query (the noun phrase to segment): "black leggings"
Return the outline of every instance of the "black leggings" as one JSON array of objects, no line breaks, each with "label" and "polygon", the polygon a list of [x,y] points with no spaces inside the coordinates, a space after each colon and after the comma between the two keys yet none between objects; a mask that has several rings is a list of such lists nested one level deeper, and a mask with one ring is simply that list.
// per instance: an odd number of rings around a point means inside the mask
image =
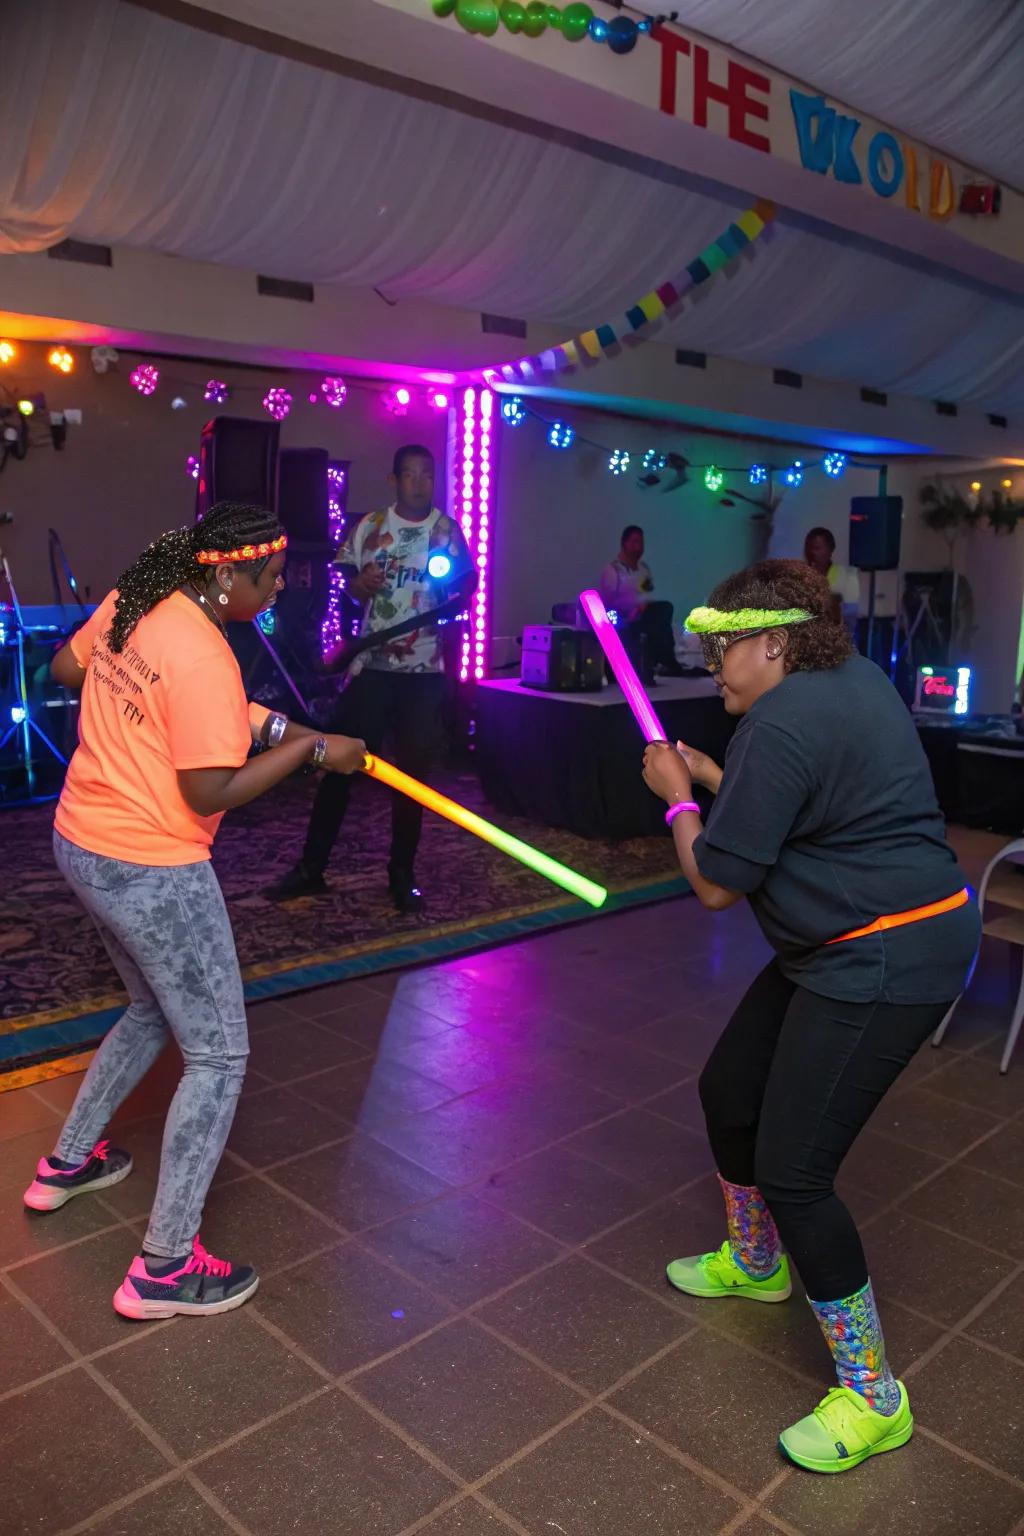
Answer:
[{"label": "black leggings", "polygon": [[774,960],[753,983],[723,1032],[701,1075],[699,1088],[713,1154],[722,1177],[731,1183],[760,1188],[811,1300],[840,1300],[863,1288],[869,1276],[857,1227],[833,1186],[841,1162],[878,1103],[948,1010],[949,1003],[911,1005],[843,1002],[820,997],[785,979]]}]

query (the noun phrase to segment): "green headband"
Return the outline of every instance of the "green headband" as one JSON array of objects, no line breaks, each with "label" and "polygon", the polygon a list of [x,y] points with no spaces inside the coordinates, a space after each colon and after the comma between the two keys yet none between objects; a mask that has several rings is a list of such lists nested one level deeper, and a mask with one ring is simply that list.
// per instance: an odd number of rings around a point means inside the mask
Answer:
[{"label": "green headband", "polygon": [[748,608],[731,611],[725,611],[708,607],[698,607],[691,612],[685,622],[686,631],[698,634],[734,633],[738,631],[763,629],[804,623],[813,619],[814,615],[806,610],[795,608],[777,610]]}]

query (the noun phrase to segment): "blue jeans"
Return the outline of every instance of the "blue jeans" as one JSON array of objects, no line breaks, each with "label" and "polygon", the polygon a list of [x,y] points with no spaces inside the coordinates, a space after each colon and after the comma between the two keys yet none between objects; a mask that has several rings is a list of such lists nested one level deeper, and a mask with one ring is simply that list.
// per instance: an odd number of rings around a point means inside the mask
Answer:
[{"label": "blue jeans", "polygon": [[229,1133],[245,1073],[248,1043],[242,983],[230,922],[219,884],[209,861],[166,867],[127,863],[88,852],[54,832],[54,852],[58,867],[94,922],[129,995],[129,1007],[105,1037],[88,1070],[54,1151],[59,1158],[78,1163],[86,1158],[120,1104],[142,1078],[173,1035],[184,1058],[184,1071],[166,1119],[158,1185],[144,1246],[148,1253],[173,1258],[188,1253],[198,1232],[205,1198]]}]

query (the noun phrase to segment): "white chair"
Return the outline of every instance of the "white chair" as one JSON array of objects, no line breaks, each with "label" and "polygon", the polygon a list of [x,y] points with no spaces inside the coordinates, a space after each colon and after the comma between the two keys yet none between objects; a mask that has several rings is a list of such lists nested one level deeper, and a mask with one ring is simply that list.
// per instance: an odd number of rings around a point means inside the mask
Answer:
[{"label": "white chair", "polygon": [[[983,925],[983,933],[1024,949],[1024,879],[1011,868],[999,868],[1005,861],[1015,855],[1024,854],[1024,837],[1010,842],[991,860],[984,872],[978,894],[978,903]],[[1000,1074],[1006,1074],[1024,1021],[1024,972],[1022,977],[999,1068]],[[957,998],[931,1040],[933,1047],[939,1047],[961,998]],[[985,906],[987,899],[999,907],[1011,909],[986,921]]]}]

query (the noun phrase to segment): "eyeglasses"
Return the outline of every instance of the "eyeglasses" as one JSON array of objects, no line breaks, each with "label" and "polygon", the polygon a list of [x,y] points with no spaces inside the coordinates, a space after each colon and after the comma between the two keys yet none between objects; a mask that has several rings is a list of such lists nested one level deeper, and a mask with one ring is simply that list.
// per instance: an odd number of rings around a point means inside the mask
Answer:
[{"label": "eyeglasses", "polygon": [[708,672],[712,674],[720,672],[723,668],[725,652],[739,641],[767,631],[763,627],[735,633],[720,633],[702,634],[700,638],[704,665]]}]

